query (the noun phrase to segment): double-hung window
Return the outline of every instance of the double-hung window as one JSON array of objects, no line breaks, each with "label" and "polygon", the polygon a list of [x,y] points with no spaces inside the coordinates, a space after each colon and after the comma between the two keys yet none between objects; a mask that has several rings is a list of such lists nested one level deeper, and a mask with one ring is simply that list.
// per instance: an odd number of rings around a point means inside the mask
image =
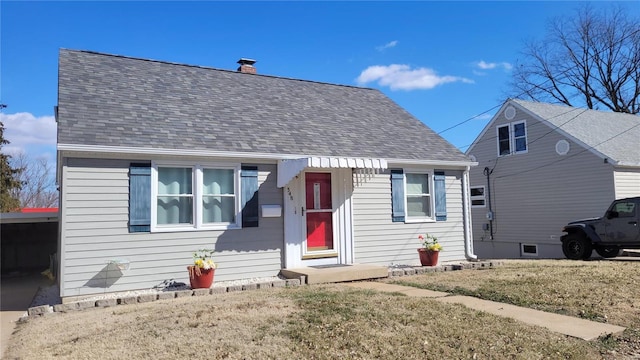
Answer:
[{"label": "double-hung window", "polygon": [[407,172],[405,175],[406,200],[407,218],[408,221],[415,220],[429,220],[433,218],[433,201],[431,191],[431,177],[429,173],[415,173]]},{"label": "double-hung window", "polygon": [[519,122],[515,122],[497,127],[497,139],[498,155],[502,156],[521,153],[526,153],[528,149],[526,129],[526,121],[521,121]]},{"label": "double-hung window", "polygon": [[447,221],[446,191],[446,176],[444,171],[406,171],[403,169],[391,169],[390,173],[391,191],[391,196],[392,200],[391,207],[392,222],[418,222]]},{"label": "double-hung window", "polygon": [[499,156],[509,155],[511,152],[511,147],[509,125],[501,126],[497,128],[498,135],[498,152]]},{"label": "double-hung window", "polygon": [[526,152],[527,150],[526,126],[525,122],[520,122],[518,123],[513,123],[512,125],[513,141],[514,145],[515,153],[519,153]]},{"label": "double-hung window", "polygon": [[158,163],[153,165],[152,180],[152,231],[164,231],[206,229],[224,229],[234,227],[239,227],[240,200],[238,195],[240,167],[236,165],[210,165],[196,164],[188,166]]},{"label": "double-hung window", "polygon": [[194,206],[193,179],[193,168],[189,167],[157,167],[157,225],[161,226],[165,225],[194,224],[193,214]]},{"label": "double-hung window", "polygon": [[203,174],[202,206],[203,224],[229,223],[235,223],[236,211],[236,203],[235,176],[234,169],[216,169],[206,168],[202,170]]}]

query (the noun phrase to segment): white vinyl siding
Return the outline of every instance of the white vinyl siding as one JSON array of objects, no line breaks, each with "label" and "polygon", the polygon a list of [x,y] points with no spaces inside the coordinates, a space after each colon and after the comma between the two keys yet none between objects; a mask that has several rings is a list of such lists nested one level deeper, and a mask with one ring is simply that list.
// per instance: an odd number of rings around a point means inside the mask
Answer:
[{"label": "white vinyl siding", "polygon": [[615,198],[617,199],[629,197],[633,197],[640,196],[640,167],[635,169],[617,169],[614,171],[615,187]]},{"label": "white vinyl siding", "polygon": [[391,188],[389,171],[374,175],[364,181],[359,182],[354,186],[353,199],[354,262],[383,265],[419,265],[419,260],[417,249],[421,246],[417,235],[427,233],[437,236],[444,248],[440,255],[440,261],[465,259],[464,252],[464,245],[462,209],[462,190],[461,181],[462,171],[446,170],[446,191],[447,221],[409,223],[392,221],[391,210]]},{"label": "white vinyl siding", "polygon": [[[129,164],[137,161],[64,158],[62,174],[61,223],[61,243],[60,266],[61,296],[66,297],[150,288],[170,279],[189,284],[186,267],[192,263],[192,252],[200,248],[215,248],[214,260],[219,266],[215,275],[215,281],[226,281],[258,277],[276,276],[282,267],[281,252],[283,244],[283,218],[260,218],[259,227],[230,230],[211,230],[194,232],[128,233],[128,218]],[[282,205],[283,197],[282,190],[276,187],[276,164],[258,164],[259,200],[261,204]],[[130,264],[129,269],[120,271],[107,266],[112,259],[126,259]]]}]

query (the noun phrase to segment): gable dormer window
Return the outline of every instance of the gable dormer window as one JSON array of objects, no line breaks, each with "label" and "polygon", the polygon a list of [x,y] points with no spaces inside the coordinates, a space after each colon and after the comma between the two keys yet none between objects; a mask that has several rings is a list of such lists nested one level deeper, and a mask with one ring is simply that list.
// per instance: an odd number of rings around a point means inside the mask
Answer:
[{"label": "gable dormer window", "polygon": [[521,153],[526,153],[528,149],[526,130],[526,121],[520,121],[503,125],[497,127],[497,138],[498,156],[503,156]]}]

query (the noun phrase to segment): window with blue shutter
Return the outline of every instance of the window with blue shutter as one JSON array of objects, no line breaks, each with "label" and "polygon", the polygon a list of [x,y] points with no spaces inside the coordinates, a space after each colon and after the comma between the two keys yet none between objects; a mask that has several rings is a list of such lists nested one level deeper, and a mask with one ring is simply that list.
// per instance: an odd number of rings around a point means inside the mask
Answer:
[{"label": "window with blue shutter", "polygon": [[392,222],[405,222],[405,203],[404,178],[404,174],[402,169],[397,170],[391,170],[392,213]]},{"label": "window with blue shutter", "polygon": [[150,164],[141,164],[133,163],[130,165],[129,178],[129,232],[150,232],[151,216],[151,169]]},{"label": "window with blue shutter", "polygon": [[435,171],[434,174],[434,185],[435,205],[435,209],[436,221],[447,221],[446,198],[446,181],[445,173],[441,171]]},{"label": "window with blue shutter", "polygon": [[256,166],[241,166],[241,193],[242,199],[241,207],[242,227],[258,227],[259,212],[258,189],[258,171]]}]

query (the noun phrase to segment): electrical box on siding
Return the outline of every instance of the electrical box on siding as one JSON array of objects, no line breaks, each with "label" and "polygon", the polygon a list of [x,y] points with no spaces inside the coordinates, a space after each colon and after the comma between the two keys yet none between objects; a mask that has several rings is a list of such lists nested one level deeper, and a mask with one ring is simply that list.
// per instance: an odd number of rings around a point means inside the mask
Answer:
[{"label": "electrical box on siding", "polygon": [[262,216],[263,218],[272,217],[281,217],[282,213],[282,209],[281,205],[261,205],[262,211]]}]

